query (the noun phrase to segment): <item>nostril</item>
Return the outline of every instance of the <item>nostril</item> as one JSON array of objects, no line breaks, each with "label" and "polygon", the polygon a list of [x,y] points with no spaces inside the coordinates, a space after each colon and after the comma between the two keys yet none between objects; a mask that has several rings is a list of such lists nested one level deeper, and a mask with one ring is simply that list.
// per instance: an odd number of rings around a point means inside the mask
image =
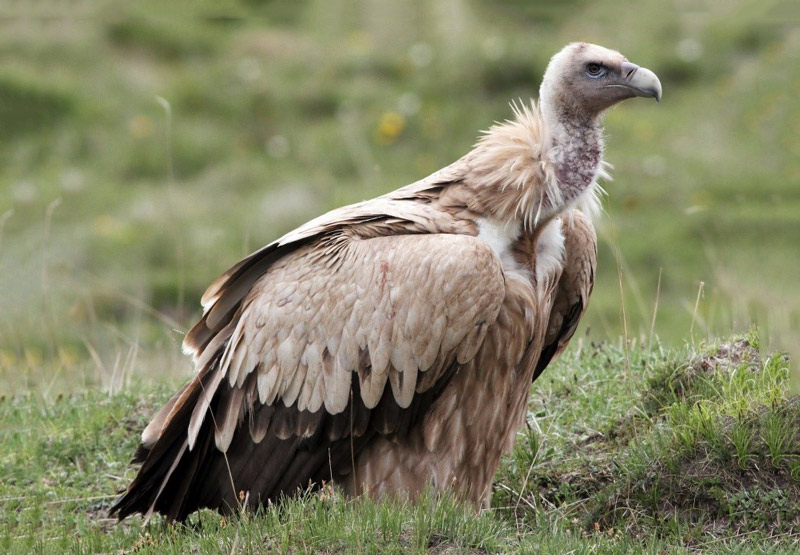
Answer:
[{"label": "nostril", "polygon": [[621,66],[621,73],[624,79],[628,80],[633,77],[633,76],[639,68],[639,66],[635,64],[628,62],[623,62]]}]

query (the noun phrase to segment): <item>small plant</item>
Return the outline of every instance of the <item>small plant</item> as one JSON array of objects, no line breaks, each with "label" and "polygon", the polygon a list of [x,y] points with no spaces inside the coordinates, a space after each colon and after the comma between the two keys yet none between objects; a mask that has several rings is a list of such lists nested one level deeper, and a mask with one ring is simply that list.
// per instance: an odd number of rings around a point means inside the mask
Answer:
[{"label": "small plant", "polygon": [[740,469],[746,470],[750,464],[757,457],[751,451],[754,438],[752,429],[744,421],[738,420],[732,424],[730,431],[725,436],[730,443],[733,453],[733,457]]},{"label": "small plant", "polygon": [[791,428],[786,428],[786,417],[780,412],[786,413],[779,406],[773,405],[772,410],[768,411],[763,415],[761,424],[762,434],[762,438],[767,450],[767,454],[770,462],[775,468],[781,468],[786,460],[787,453],[797,431]]}]

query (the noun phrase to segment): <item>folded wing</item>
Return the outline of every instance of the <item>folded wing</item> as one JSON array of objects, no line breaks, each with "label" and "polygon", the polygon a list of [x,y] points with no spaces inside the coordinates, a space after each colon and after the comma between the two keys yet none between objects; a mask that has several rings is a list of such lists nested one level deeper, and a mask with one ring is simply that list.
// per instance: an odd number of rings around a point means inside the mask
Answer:
[{"label": "folded wing", "polygon": [[562,218],[562,231],[564,236],[565,264],[557,285],[553,305],[548,322],[543,348],[533,375],[533,381],[540,375],[551,361],[555,360],[566,347],[573,335],[581,318],[587,307],[593,287],[597,258],[597,250],[596,233],[590,219],[578,210],[573,210]]},{"label": "folded wing", "polygon": [[[195,352],[198,375],[165,406],[145,431],[139,457],[144,463],[137,478],[115,508],[121,517],[134,512],[162,512],[172,519],[181,519],[200,506],[232,510],[245,498],[254,506],[306,485],[349,472],[354,459],[375,435],[402,435],[422,417],[460,366],[473,358],[498,313],[504,297],[504,280],[499,261],[488,245],[471,236],[440,233],[406,234],[361,238],[348,227],[332,228],[307,239],[301,237],[283,257],[280,248],[268,251],[258,260],[234,268],[208,300],[211,306],[194,336],[186,337]],[[241,298],[215,318],[214,311],[228,295]],[[263,258],[274,257],[260,276],[242,279],[242,275],[264,265]],[[242,294],[228,290],[250,280],[252,284]]]}]

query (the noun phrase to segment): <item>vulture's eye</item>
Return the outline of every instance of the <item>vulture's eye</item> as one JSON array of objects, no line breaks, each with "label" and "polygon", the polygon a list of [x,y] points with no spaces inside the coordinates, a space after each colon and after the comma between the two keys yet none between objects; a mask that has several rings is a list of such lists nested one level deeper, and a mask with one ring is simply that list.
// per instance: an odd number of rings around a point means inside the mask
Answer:
[{"label": "vulture's eye", "polygon": [[586,66],[586,73],[589,77],[594,78],[600,78],[606,74],[606,68],[600,64],[596,63],[588,63]]}]

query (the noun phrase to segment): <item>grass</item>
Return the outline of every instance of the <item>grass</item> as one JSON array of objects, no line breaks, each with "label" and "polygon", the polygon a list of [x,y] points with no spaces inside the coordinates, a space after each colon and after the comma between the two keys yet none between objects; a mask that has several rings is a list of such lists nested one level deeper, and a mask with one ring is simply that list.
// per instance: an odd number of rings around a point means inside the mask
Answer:
[{"label": "grass", "polygon": [[257,513],[224,518],[205,510],[183,527],[166,526],[158,519],[143,529],[139,517],[117,525],[105,513],[135,471],[127,463],[146,421],[177,384],[163,383],[157,387],[135,382],[116,394],[96,392],[48,397],[34,393],[0,400],[1,485],[0,549],[13,553],[32,552],[245,553],[269,550],[306,553],[383,552],[453,553],[538,552],[681,553],[686,551],[791,553],[800,547],[800,400],[789,393],[789,368],[785,354],[759,355],[756,332],[692,349],[648,349],[637,344],[586,343],[568,353],[533,386],[527,425],[520,431],[514,451],[504,459],[496,480],[492,510],[477,515],[446,496],[426,495],[417,505],[396,501],[346,500],[330,485],[315,493],[308,492]]}]

